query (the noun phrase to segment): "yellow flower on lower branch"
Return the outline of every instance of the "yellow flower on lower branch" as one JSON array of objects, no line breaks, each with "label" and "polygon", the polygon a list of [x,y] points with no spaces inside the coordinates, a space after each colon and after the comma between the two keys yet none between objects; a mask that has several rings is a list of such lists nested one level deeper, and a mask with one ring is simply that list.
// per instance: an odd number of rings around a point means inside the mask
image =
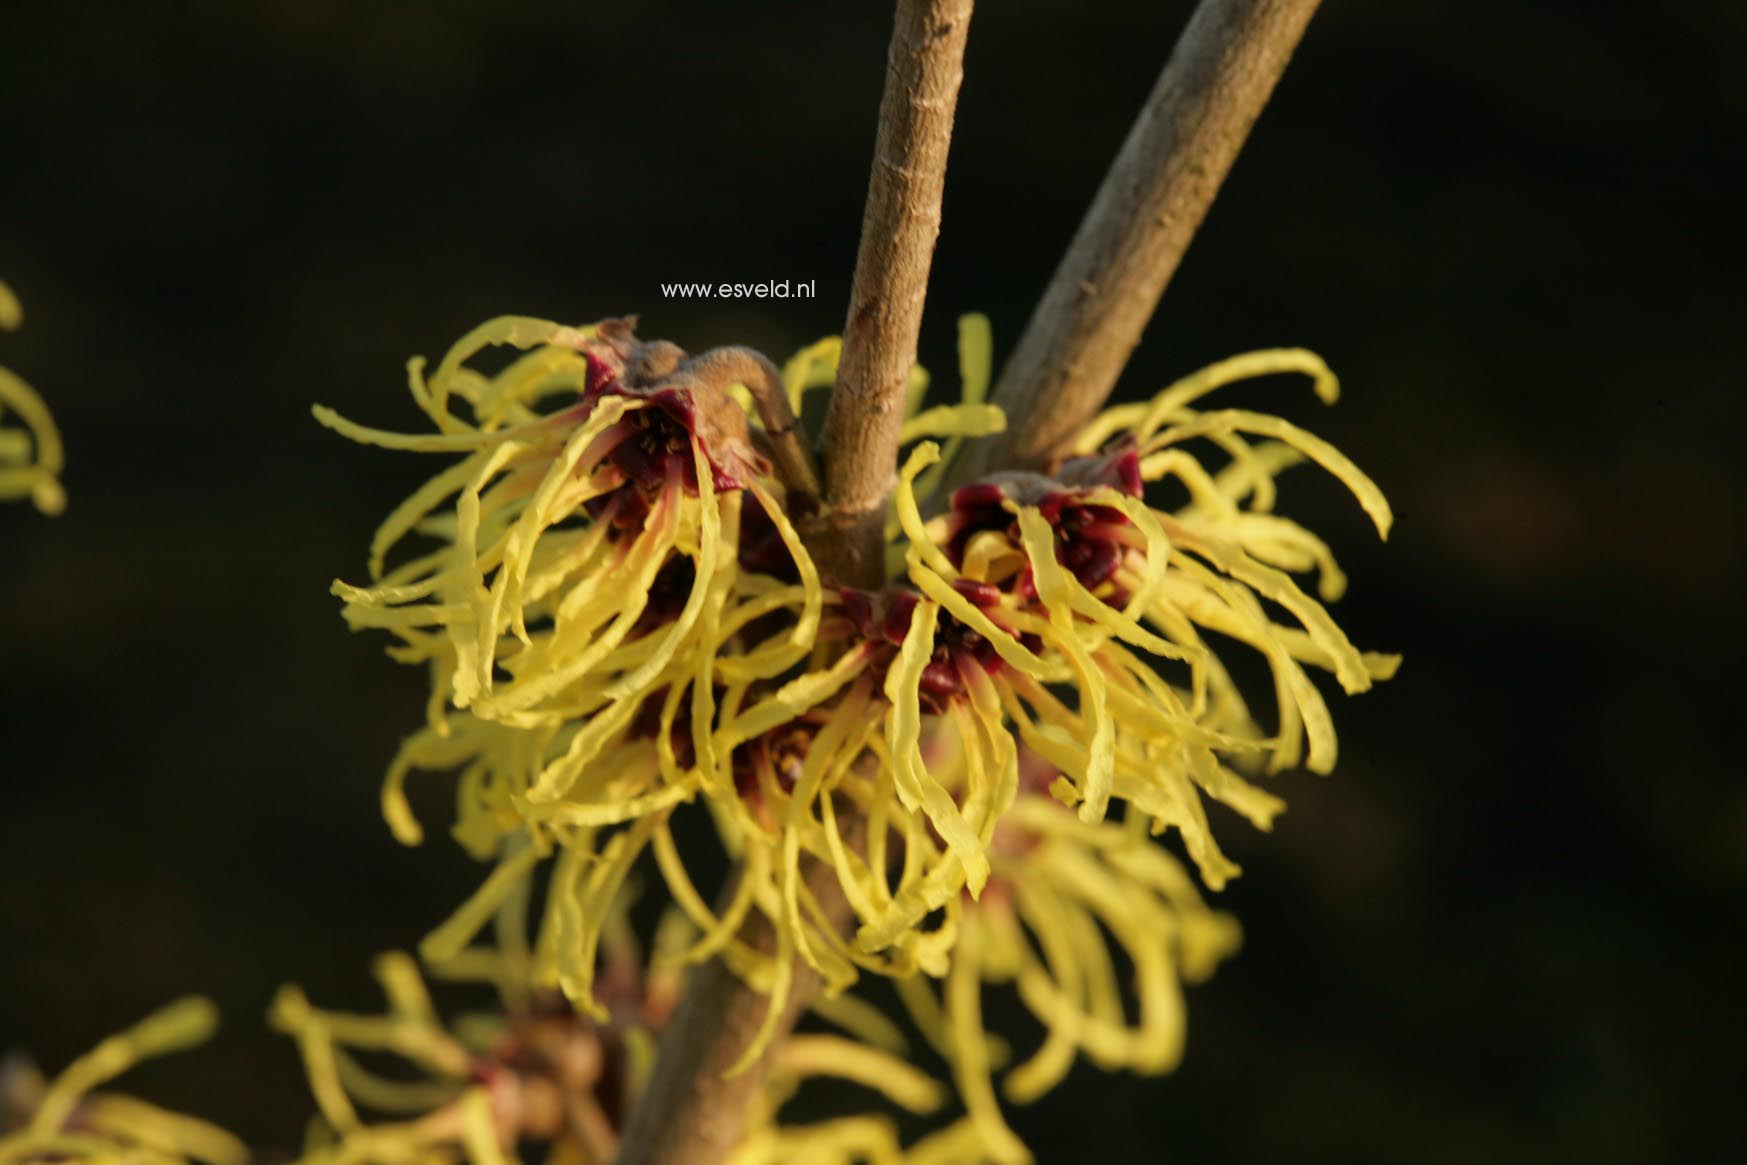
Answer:
[{"label": "yellow flower on lower branch", "polygon": [[[625,921],[626,897],[620,895],[606,911],[605,937],[595,956],[601,1008],[595,1016],[575,1009],[542,982],[541,955],[559,924],[548,914],[531,946],[523,933],[528,905],[525,895],[498,908],[496,942],[468,946],[428,965],[433,978],[490,981],[500,990],[497,1009],[442,1022],[414,960],[398,953],[380,958],[375,970],[389,1003],[385,1014],[363,1015],[318,1009],[293,986],[282,989],[271,1010],[272,1024],[296,1040],[321,1117],[301,1159],[305,1165],[506,1165],[526,1149],[566,1165],[606,1165],[615,1158],[624,1122],[647,1082],[656,1040],[677,998],[685,953],[697,934],[676,911],[664,916],[646,960]],[[826,1077],[861,1085],[911,1113],[931,1113],[946,1099],[943,1086],[905,1063],[902,1039],[889,1024],[854,1008],[825,1006],[820,1013],[863,1035],[857,1040],[832,1032],[808,1032],[787,1042],[774,1056],[767,1084],[756,1098],[732,1161],[737,1165],[780,1165],[803,1160],[829,1165],[899,1162],[891,1118],[877,1114],[847,1116],[807,1126],[783,1126],[779,1112],[805,1082]]]},{"label": "yellow flower on lower branch", "polygon": [[[980,1002],[986,987],[1010,985],[1046,1032],[1045,1042],[1024,1060],[1006,1067],[1001,1090],[1010,1102],[1027,1103],[1044,1095],[1062,1080],[1077,1057],[1083,1056],[1102,1069],[1157,1074],[1173,1070],[1183,1053],[1185,1026],[1181,984],[1202,982],[1240,943],[1236,920],[1206,907],[1188,873],[1145,834],[1127,822],[1085,823],[1052,798],[1035,791],[1021,795],[1003,821],[993,849],[993,881],[980,901],[964,904],[950,969],[938,994],[921,978],[899,983],[900,993],[918,1024],[949,1061],[979,1142],[998,1161],[1025,1161],[1030,1156],[1004,1123],[991,1076],[1006,1048],[984,1029]],[[1136,1011],[1130,1019],[1124,1000],[1131,992]],[[1117,969],[1126,964],[1128,983]]]},{"label": "yellow flower on lower branch", "polygon": [[[64,452],[59,432],[43,400],[26,381],[0,365],[0,423],[15,417],[24,428],[0,427],[0,501],[28,497],[43,514],[59,514],[65,507],[65,494],[59,480],[64,464]],[[0,283],[0,331],[15,330],[23,320],[17,298],[4,283]]]},{"label": "yellow flower on lower branch", "polygon": [[[158,1011],[131,1028],[102,1042],[49,1082],[22,1060],[0,1066],[0,1162],[4,1165],[80,1165],[128,1161],[148,1165],[180,1165],[191,1160],[218,1165],[247,1165],[248,1148],[230,1133],[196,1118],[168,1111],[124,1095],[94,1091],[143,1060],[178,1051],[206,1041],[217,1026],[217,1011],[209,1000],[191,996]],[[8,1132],[4,1123],[8,1109],[21,1115],[20,1127]]]}]

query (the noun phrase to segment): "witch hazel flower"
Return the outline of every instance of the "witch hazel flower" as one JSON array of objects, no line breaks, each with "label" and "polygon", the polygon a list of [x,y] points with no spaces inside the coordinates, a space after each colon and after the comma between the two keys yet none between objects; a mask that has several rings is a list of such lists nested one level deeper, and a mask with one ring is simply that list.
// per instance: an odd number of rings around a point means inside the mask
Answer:
[{"label": "witch hazel flower", "polygon": [[[372,542],[370,587],[335,584],[354,627],[384,627],[401,640],[391,656],[430,667],[433,679],[427,726],[406,739],[383,784],[383,811],[398,840],[415,845],[424,836],[403,789],[416,770],[457,773],[455,835],[476,858],[497,863],[478,891],[424,941],[429,957],[451,954],[529,884],[537,867],[551,860],[549,897],[557,914],[554,976],[573,1002],[593,1010],[592,973],[605,910],[641,855],[655,848],[681,894],[691,886],[667,824],[673,809],[703,792],[734,801],[731,749],[717,754],[719,726],[749,689],[793,667],[810,651],[823,600],[818,576],[787,515],[810,503],[806,464],[794,455],[782,375],[758,354],[735,347],[689,356],[671,343],[637,341],[630,320],[579,328],[507,316],[483,325],[457,344],[427,379],[420,359],[408,365],[412,394],[439,432],[412,437],[363,428],[318,407],[318,419],[353,439],[394,448],[463,455],[390,514]],[[758,537],[756,561],[741,565],[740,524],[748,495]],[[493,345],[522,352],[489,377],[473,361]],[[389,569],[388,555],[415,533],[436,546]]]},{"label": "witch hazel flower", "polygon": [[[801,858],[790,793],[837,788],[867,742],[821,707],[877,709],[873,678],[855,683],[856,663],[821,663],[836,647],[816,634],[826,595],[788,516],[811,505],[809,469],[784,436],[793,430],[793,404],[835,368],[836,345],[813,345],[779,372],[749,349],[725,348],[690,357],[671,343],[638,341],[627,320],[580,329],[513,317],[490,322],[459,342],[428,379],[420,360],[408,366],[413,395],[440,432],[416,437],[364,429],[318,408],[321,421],[363,442],[464,456],[388,517],[372,543],[370,588],[336,584],[353,626],[385,627],[402,641],[390,654],[433,669],[429,723],[405,740],[383,783],[383,811],[397,839],[415,845],[425,834],[405,796],[413,772],[455,773],[455,836],[473,856],[496,866],[474,894],[420,946],[427,958],[451,957],[549,865],[547,898],[553,911],[551,976],[576,1006],[597,1012],[592,975],[606,908],[642,857],[652,854],[670,893],[701,931],[688,960],[723,955],[747,978],[771,989],[775,1018],[796,948],[828,967],[836,990],[854,980],[855,968],[830,953],[843,946],[793,872]],[[738,893],[719,909],[696,886],[671,822],[676,811],[702,795],[729,855],[743,866]],[[912,434],[988,431],[988,411],[944,408],[910,420]],[[738,941],[739,926],[755,911],[773,919],[788,946],[773,958]],[[491,377],[474,369],[475,358],[494,344],[523,351]],[[431,538],[437,547],[389,569],[388,555],[413,533]],[[818,823],[805,831],[810,854],[829,852]]]},{"label": "witch hazel flower", "polygon": [[[1288,370],[1311,373],[1324,400],[1334,399],[1335,381],[1319,359],[1298,349],[1239,357],[1188,377],[1146,404],[1116,408],[1093,422],[1052,475],[1002,474],[954,491],[946,514],[924,522],[914,481],[939,455],[926,445],[915,452],[900,475],[897,508],[905,532],[908,580],[947,613],[976,627],[1002,659],[1002,711],[1024,743],[1062,771],[1052,793],[1077,806],[1084,821],[1102,821],[1114,797],[1147,815],[1157,829],[1176,828],[1209,885],[1217,888],[1238,871],[1213,842],[1200,798],[1220,800],[1265,829],[1284,803],[1248,781],[1236,767],[1279,769],[1306,759],[1314,771],[1327,772],[1336,758],[1332,721],[1304,665],[1330,669],[1349,693],[1393,674],[1398,658],[1358,652],[1318,600],[1306,594],[1289,572],[1321,567],[1322,599],[1338,598],[1343,581],[1325,543],[1272,512],[1275,474],[1299,460],[1315,460],[1350,486],[1385,535],[1391,516],[1378,488],[1333,447],[1281,419],[1234,409],[1201,414],[1188,407],[1206,393],[1238,379]],[[1212,630],[1260,650],[1273,670],[1279,707],[1277,732],[1264,733],[1203,632]],[[1167,477],[1187,484],[1191,504],[1171,513],[1148,504],[1146,487]],[[1181,445],[1200,436],[1228,453],[1232,463],[1215,478]],[[1253,447],[1245,437],[1260,433],[1273,440]]]},{"label": "witch hazel flower", "polygon": [[[669,343],[636,341],[630,320],[577,328],[507,316],[484,325],[455,345],[427,381],[421,360],[408,365],[412,395],[439,432],[408,436],[364,428],[318,406],[316,418],[354,440],[399,449],[464,455],[390,514],[371,542],[370,587],[335,584],[353,627],[384,627],[402,640],[393,656],[433,668],[432,724],[440,730],[449,706],[519,727],[588,722],[533,790],[535,798],[560,797],[651,690],[707,672],[720,647],[715,629],[739,575],[736,527],[743,495],[750,495],[790,552],[797,578],[800,614],[778,642],[740,667],[775,675],[804,655],[821,600],[817,577],[785,512],[787,507],[742,405],[728,392],[728,376],[777,379],[769,365],[706,353],[694,360]],[[507,367],[489,378],[468,362],[493,345],[524,349]],[[413,532],[432,536],[439,545],[388,570],[387,554]],[[686,589],[677,611],[650,610],[658,581],[684,577]],[[450,411],[457,400],[471,407],[471,421]]]}]

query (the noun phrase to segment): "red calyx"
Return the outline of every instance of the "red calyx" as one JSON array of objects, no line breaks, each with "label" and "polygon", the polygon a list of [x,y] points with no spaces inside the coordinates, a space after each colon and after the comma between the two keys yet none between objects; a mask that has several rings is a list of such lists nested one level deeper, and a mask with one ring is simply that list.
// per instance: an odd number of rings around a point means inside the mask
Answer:
[{"label": "red calyx", "polygon": [[[670,477],[678,477],[691,495],[697,492],[696,467],[691,448],[695,440],[711,467],[713,484],[718,491],[738,490],[755,477],[769,474],[769,466],[754,450],[745,415],[732,399],[691,379],[657,380],[647,384],[637,378],[653,371],[671,371],[679,350],[661,342],[639,344],[626,328],[602,326],[602,338],[583,351],[587,367],[582,403],[591,408],[610,395],[644,401],[650,406],[627,415],[621,422],[629,431],[608,453],[609,460],[646,492],[655,493]],[[662,361],[655,365],[645,356],[656,352]]]}]

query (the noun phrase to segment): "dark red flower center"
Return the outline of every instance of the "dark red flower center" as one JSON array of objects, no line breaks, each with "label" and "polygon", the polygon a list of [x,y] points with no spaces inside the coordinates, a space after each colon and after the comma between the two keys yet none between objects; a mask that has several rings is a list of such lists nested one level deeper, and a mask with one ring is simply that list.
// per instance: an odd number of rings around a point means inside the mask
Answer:
[{"label": "dark red flower center", "polygon": [[[964,695],[967,670],[974,666],[993,675],[1005,665],[987,637],[943,609],[936,624],[934,648],[918,682],[923,706],[931,713],[942,713],[951,701]],[[875,651],[871,666],[876,674],[888,668],[907,636],[920,595],[906,588],[893,586],[875,594],[846,587],[838,590],[842,614],[858,636]],[[955,590],[998,623],[1002,592],[993,585],[962,579],[953,584]],[[1020,641],[1034,650],[1041,646],[1034,636],[1025,635]]]},{"label": "dark red flower center", "polygon": [[[1009,474],[960,488],[952,494],[950,534],[944,551],[955,565],[963,565],[970,542],[982,532],[997,532],[1017,546],[1021,540],[1017,518],[1005,505],[1010,501],[1036,508],[1054,529],[1057,560],[1090,590],[1108,581],[1121,563],[1125,548],[1137,540],[1130,520],[1116,507],[1088,500],[1093,488],[1107,486],[1137,498],[1142,492],[1137,453],[1130,440],[1097,457],[1071,460],[1062,467],[1060,481],[1031,474]],[[1016,597],[1027,602],[1037,595],[1029,567],[1009,583]]]}]

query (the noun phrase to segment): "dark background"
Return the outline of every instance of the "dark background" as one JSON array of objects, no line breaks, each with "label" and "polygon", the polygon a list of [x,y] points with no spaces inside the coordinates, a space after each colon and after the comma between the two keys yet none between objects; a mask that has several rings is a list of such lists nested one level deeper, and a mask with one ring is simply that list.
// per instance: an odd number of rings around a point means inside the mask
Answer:
[{"label": "dark background", "polygon": [[[1281,777],[1292,808],[1269,837],[1222,813],[1222,840],[1248,871],[1221,899],[1246,922],[1247,950],[1192,996],[1189,1056],[1164,1082],[1076,1071],[1062,1091],[1013,1117],[1044,1161],[1685,1161],[1739,1137],[1747,790],[1741,779],[1743,531],[1740,156],[1747,126],[1747,7],[1435,0],[1326,6],[1124,377],[1130,395],[1239,349],[1305,343],[1332,361],[1348,391],[1331,411],[1294,384],[1250,395],[1334,440],[1384,484],[1400,517],[1387,547],[1337,486],[1288,478],[1284,508],[1330,537],[1354,581],[1336,614],[1363,645],[1407,654],[1399,680],[1336,709],[1344,759],[1334,778]],[[70,446],[69,512],[53,522],[18,504],[0,514],[0,1046],[27,1045],[53,1066],[180,992],[213,993],[229,1020],[213,1047],[138,1071],[135,1089],[209,1114],[261,1144],[295,1144],[309,1109],[292,1049],[259,1022],[276,983],[300,980],[318,1000],[370,1007],[369,954],[415,942],[481,875],[443,839],[401,851],[376,816],[378,776],[398,737],[418,721],[421,677],[342,628],[327,582],[362,574],[369,530],[435,463],[348,445],[311,422],[312,400],[391,428],[416,425],[400,366],[503,311],[580,321],[630,311],[688,348],[747,341],[778,355],[842,325],[890,19],[883,4],[211,1],[197,4],[12,4],[0,18],[0,272],[24,301],[27,325],[0,352],[50,399]],[[950,371],[953,317],[980,308],[1010,346],[1188,12],[1185,2],[986,4],[974,23],[922,355]],[[817,301],[664,303],[658,281],[817,279]]]}]

